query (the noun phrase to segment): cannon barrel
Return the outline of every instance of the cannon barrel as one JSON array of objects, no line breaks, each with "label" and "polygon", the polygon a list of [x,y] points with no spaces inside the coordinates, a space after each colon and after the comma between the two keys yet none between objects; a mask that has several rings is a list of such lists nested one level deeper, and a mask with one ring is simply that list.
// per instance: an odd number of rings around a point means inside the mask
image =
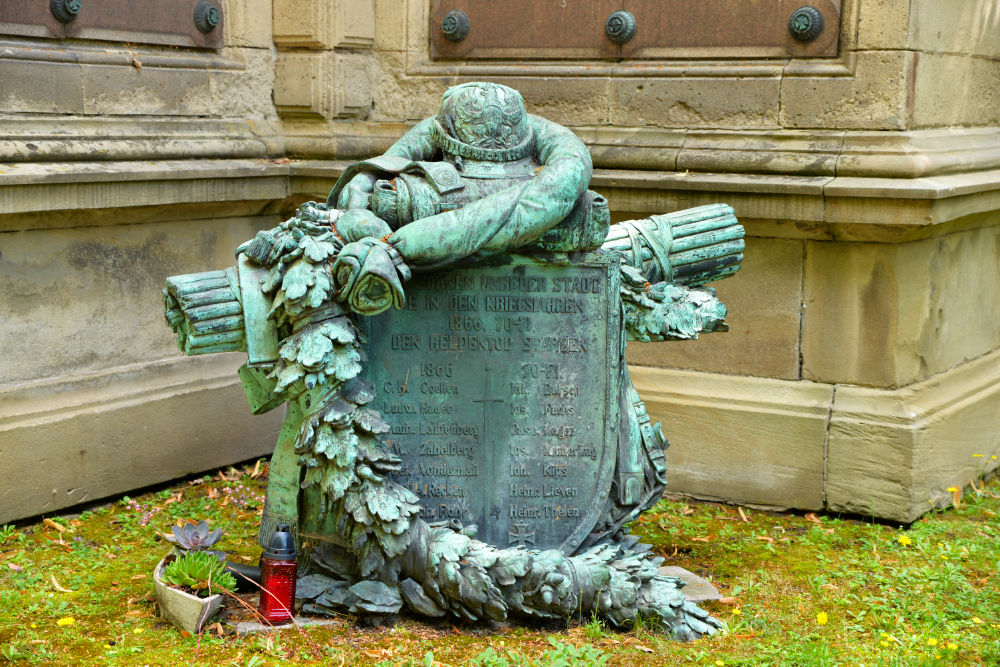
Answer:
[{"label": "cannon barrel", "polygon": [[641,271],[651,283],[667,281],[692,287],[724,278],[737,272],[743,259],[745,230],[738,222],[731,207],[723,204],[713,204],[637,220],[631,220],[612,225],[602,248],[622,254],[627,264]]}]

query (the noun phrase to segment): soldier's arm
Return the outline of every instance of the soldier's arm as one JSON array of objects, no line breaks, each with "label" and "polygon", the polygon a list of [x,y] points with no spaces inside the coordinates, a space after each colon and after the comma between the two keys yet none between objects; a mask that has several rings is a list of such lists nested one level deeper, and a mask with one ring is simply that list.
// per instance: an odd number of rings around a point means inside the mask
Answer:
[{"label": "soldier's arm", "polygon": [[537,153],[541,167],[533,178],[525,184],[514,186],[457,209],[414,221],[393,233],[387,240],[399,250],[406,263],[416,269],[427,270],[441,267],[473,255],[484,256],[507,252],[529,243],[560,222],[572,209],[576,201],[587,190],[593,169],[590,155],[585,145],[567,128],[535,116],[529,116],[530,127],[535,134]]},{"label": "soldier's arm", "polygon": [[[430,129],[433,118],[429,118],[420,122],[392,145],[383,155],[399,157],[404,157],[412,161],[439,159],[440,155],[436,147],[431,140]],[[339,194],[337,198],[337,208],[344,210],[367,208],[377,175],[371,172],[360,172],[352,178]]]}]

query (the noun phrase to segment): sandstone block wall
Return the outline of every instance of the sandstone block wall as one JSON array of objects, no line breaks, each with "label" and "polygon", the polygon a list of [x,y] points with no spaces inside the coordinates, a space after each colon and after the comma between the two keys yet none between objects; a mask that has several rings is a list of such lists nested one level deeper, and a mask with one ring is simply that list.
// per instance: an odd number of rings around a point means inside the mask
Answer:
[{"label": "sandstone block wall", "polygon": [[[58,463],[21,502],[21,487],[0,490],[0,522],[269,451],[277,421],[247,417],[232,371],[238,360],[181,359],[159,321],[158,286],[167,274],[225,266],[234,245],[305,199],[322,198],[347,162],[381,152],[413,123],[436,112],[442,92],[461,81],[488,79],[520,89],[530,110],[572,127],[590,147],[596,168],[592,187],[608,197],[617,220],[723,201],[732,204],[750,236],[744,269],[717,287],[731,310],[731,331],[693,342],[630,346],[636,384],[673,443],[669,455],[672,491],[765,505],[856,512],[907,521],[949,496],[944,490],[990,472],[1000,445],[1000,275],[1000,5],[994,0],[842,0],[837,46],[816,57],[777,57],[771,51],[705,59],[705,52],[593,60],[524,54],[492,60],[432,57],[432,0],[226,0],[223,48],[197,49],[68,40],[0,33],[0,302],[8,306],[0,380],[0,457],[14,479],[40,474],[34,460]],[[131,400],[156,386],[155,399]]]}]

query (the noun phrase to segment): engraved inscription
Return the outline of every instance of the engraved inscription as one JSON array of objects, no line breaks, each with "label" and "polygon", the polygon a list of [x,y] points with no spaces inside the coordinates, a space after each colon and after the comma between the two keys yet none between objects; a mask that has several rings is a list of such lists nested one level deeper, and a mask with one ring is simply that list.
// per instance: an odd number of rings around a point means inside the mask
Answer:
[{"label": "engraved inscription", "polygon": [[618,342],[609,340],[613,285],[603,263],[569,266],[537,264],[463,268],[415,279],[407,284],[408,307],[367,320],[369,376],[381,390],[375,406],[390,420],[392,449],[404,460],[402,470],[393,477],[422,498],[421,516],[430,521],[455,520],[478,526],[480,538],[495,544],[557,548],[569,538],[584,517],[597,514],[593,507],[607,498],[608,488],[597,488],[601,479],[610,485],[608,465],[614,467],[614,448],[605,449],[611,394],[605,374],[593,370],[606,367]]}]

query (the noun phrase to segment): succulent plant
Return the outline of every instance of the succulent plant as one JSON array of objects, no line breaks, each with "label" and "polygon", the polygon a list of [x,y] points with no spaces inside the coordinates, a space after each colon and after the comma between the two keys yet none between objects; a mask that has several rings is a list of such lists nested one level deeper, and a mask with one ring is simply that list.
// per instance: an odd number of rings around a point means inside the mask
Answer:
[{"label": "succulent plant", "polygon": [[236,587],[236,580],[225,568],[225,563],[209,551],[191,551],[177,558],[165,567],[162,577],[166,583],[193,589],[198,595],[206,596],[223,591],[233,592]]},{"label": "succulent plant", "polygon": [[193,552],[209,552],[221,561],[225,558],[224,552],[208,550],[221,538],[222,532],[221,528],[210,531],[206,521],[202,520],[195,524],[187,523],[182,526],[172,526],[173,537],[170,541],[174,542],[184,553]]}]

